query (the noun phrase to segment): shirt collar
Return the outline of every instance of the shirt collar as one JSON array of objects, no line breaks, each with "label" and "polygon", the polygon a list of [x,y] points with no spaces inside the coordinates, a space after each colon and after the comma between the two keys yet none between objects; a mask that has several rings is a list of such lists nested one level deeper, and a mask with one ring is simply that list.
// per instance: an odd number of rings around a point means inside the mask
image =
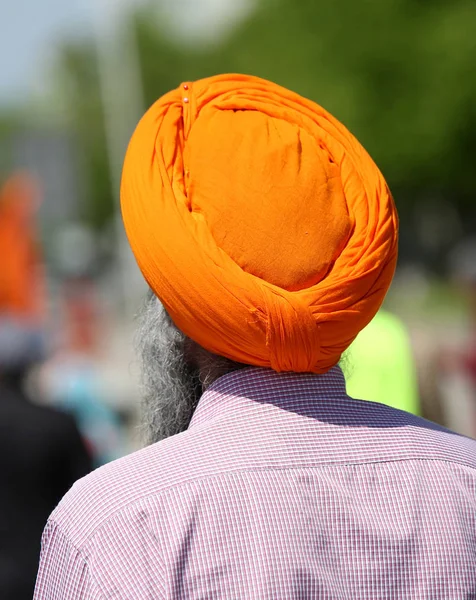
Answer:
[{"label": "shirt collar", "polygon": [[293,373],[278,373],[270,369],[251,367],[244,368],[227,374],[216,380],[204,393],[200,399],[189,426],[194,427],[219,416],[238,410],[244,405],[254,401],[260,404],[271,404],[281,409],[306,415],[312,417],[318,417],[317,413],[321,412],[325,404],[329,408],[346,401],[357,402],[347,396],[344,376],[339,366],[335,366],[325,374]]}]

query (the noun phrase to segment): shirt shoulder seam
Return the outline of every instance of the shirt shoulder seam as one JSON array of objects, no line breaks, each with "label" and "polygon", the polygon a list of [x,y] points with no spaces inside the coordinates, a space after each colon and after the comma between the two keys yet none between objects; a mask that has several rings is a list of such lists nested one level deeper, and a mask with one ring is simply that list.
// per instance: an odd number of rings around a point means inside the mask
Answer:
[{"label": "shirt shoulder seam", "polygon": [[[83,546],[91,544],[95,537],[114,519],[141,502],[148,501],[153,498],[159,498],[173,490],[191,485],[200,481],[209,480],[213,480],[222,477],[226,477],[241,473],[284,471],[295,471],[301,469],[310,469],[314,470],[325,469],[335,467],[358,466],[404,462],[420,461],[445,463],[452,464],[472,470],[476,477],[476,466],[472,466],[464,462],[460,462],[449,459],[439,459],[414,457],[412,458],[399,458],[383,460],[374,459],[376,460],[337,462],[330,462],[312,466],[306,465],[301,465],[293,467],[279,467],[279,466],[256,468],[245,468],[229,470],[209,475],[201,475],[176,484],[172,484],[157,491],[157,492],[146,495],[131,501],[120,508],[112,514],[97,527],[85,540]],[[71,542],[71,545],[79,552],[86,563],[89,566],[87,561],[82,552],[76,545]],[[60,530],[63,532],[61,525]]]}]

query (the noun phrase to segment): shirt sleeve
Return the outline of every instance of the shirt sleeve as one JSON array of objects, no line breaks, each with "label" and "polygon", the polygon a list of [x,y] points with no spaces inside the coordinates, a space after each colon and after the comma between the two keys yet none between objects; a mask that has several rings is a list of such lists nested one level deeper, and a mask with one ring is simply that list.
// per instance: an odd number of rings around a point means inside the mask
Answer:
[{"label": "shirt sleeve", "polygon": [[33,600],[106,600],[91,576],[88,565],[81,553],[73,546],[59,527],[54,521],[49,521],[43,533],[40,563]]}]

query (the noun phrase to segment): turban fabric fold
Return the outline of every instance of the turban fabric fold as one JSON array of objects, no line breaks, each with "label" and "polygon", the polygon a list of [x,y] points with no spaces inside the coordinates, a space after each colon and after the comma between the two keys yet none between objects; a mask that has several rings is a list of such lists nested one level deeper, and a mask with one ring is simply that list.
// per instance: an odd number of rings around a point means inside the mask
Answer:
[{"label": "turban fabric fold", "polygon": [[397,217],[393,200],[383,177],[371,158],[346,128],[319,105],[269,81],[245,75],[222,75],[184,84],[159,99],[140,120],[126,154],[121,187],[121,203],[126,232],[142,273],[179,328],[207,350],[239,362],[284,371],[323,373],[336,364],[345,349],[379,309],[393,276],[397,255]]}]

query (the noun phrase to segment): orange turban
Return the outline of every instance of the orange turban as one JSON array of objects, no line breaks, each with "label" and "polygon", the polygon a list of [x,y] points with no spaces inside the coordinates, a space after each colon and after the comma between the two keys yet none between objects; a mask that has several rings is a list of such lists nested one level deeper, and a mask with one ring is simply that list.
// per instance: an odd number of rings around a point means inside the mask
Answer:
[{"label": "orange turban", "polygon": [[121,190],[123,218],[130,243],[145,279],[163,303],[176,325],[188,336],[213,353],[247,364],[286,371],[323,373],[335,364],[360,330],[371,320],[384,299],[394,272],[397,255],[397,213],[385,180],[371,158],[347,129],[320,106],[271,82],[246,75],[222,75],[184,84],[157,101],[143,117],[133,135],[125,159]]}]

